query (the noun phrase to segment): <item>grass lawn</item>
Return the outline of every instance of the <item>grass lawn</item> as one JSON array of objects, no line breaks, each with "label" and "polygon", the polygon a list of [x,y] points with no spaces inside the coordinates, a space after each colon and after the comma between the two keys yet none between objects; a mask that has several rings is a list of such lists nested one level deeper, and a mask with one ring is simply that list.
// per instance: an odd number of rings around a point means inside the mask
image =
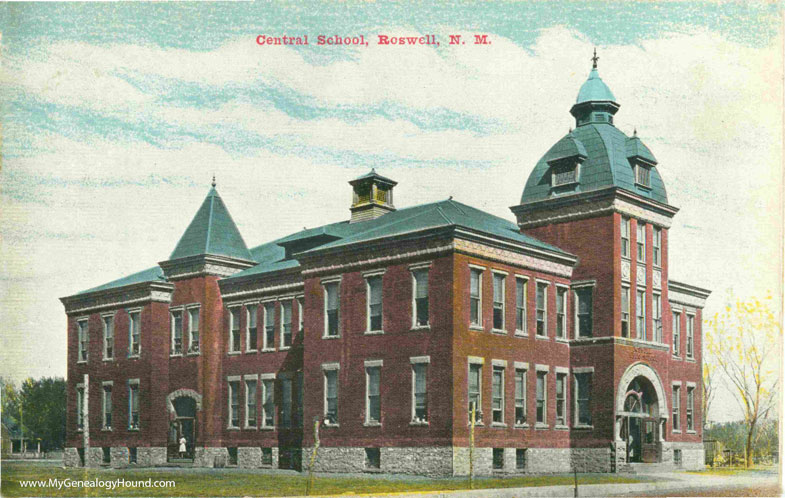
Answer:
[{"label": "grass lawn", "polygon": [[691,474],[708,475],[726,476],[743,475],[749,473],[769,473],[777,470],[772,466],[758,466],[748,469],[741,467],[720,467],[708,468],[698,471],[689,471],[685,473]]},{"label": "grass lawn", "polygon": [[[99,469],[66,469],[56,466],[23,462],[3,462],[2,467],[2,485],[0,489],[4,497],[31,496],[285,496],[305,494],[307,474],[285,474],[261,471],[248,471],[233,469],[127,469],[121,470]],[[359,476],[331,477],[317,476],[312,495],[380,493],[451,490],[468,489],[468,480],[464,478],[433,479],[372,476],[367,477]],[[41,480],[49,478],[79,480],[95,480],[108,481],[116,479],[137,480],[172,480],[177,484],[172,488],[138,488],[74,487],[58,489],[54,487],[21,487],[20,480]],[[557,475],[475,479],[475,489],[561,485],[572,485],[573,475]],[[583,474],[578,476],[579,484],[633,483],[643,481],[639,478],[609,474]]]}]

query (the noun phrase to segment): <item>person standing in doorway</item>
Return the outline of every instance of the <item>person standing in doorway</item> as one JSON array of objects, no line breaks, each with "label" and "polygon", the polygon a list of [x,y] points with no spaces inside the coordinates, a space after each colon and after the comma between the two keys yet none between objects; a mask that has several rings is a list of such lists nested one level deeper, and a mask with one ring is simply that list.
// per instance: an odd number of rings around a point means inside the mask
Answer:
[{"label": "person standing in doorway", "polygon": [[186,445],[187,441],[185,437],[181,436],[179,440],[179,452],[180,458],[184,458],[185,457],[186,449]]}]

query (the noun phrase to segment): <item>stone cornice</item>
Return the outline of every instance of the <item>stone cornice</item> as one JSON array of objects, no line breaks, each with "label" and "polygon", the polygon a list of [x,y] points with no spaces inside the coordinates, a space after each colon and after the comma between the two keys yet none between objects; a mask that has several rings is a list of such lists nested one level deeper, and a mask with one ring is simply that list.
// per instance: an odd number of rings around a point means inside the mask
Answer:
[{"label": "stone cornice", "polygon": [[512,265],[568,278],[572,276],[572,265],[546,259],[525,253],[501,248],[471,240],[461,239],[456,238],[454,245],[456,252],[478,257],[489,260]]},{"label": "stone cornice", "polygon": [[225,305],[233,304],[236,302],[243,302],[250,299],[259,298],[285,293],[290,293],[303,292],[304,284],[302,280],[294,282],[284,282],[280,281],[271,283],[269,280],[265,280],[264,276],[260,276],[260,280],[247,282],[242,285],[221,286],[222,296]]},{"label": "stone cornice", "polygon": [[441,241],[441,244],[434,244],[418,249],[401,251],[390,254],[385,254],[379,255],[377,251],[372,252],[353,253],[342,261],[331,264],[310,267],[303,270],[303,277],[308,277],[321,274],[340,273],[347,271],[351,271],[358,268],[372,266],[385,266],[406,260],[427,257],[433,257],[452,252],[454,249],[454,244],[449,242]]},{"label": "stone cornice", "polygon": [[673,303],[677,303],[697,308],[704,308],[707,299],[711,293],[711,291],[687,284],[670,280],[668,282],[668,293],[669,301]]},{"label": "stone cornice", "polygon": [[567,195],[519,205],[510,208],[517,218],[519,227],[523,229],[599,216],[616,212],[666,228],[671,226],[673,216],[679,211],[675,207],[645,198],[617,187],[609,187],[603,189],[571,195]]},{"label": "stone cornice", "polygon": [[256,265],[256,262],[216,255],[205,254],[165,261],[159,263],[167,278],[172,281],[198,277],[209,275],[224,277],[230,276],[238,272]]},{"label": "stone cornice", "polygon": [[170,302],[175,287],[172,283],[160,281],[153,281],[133,284],[115,288],[60,298],[67,315],[77,315],[124,307],[137,306],[152,302]]},{"label": "stone cornice", "polygon": [[658,343],[629,338],[613,336],[603,336],[605,337],[600,337],[573,339],[569,341],[570,346],[574,347],[600,345],[609,344],[629,346],[639,348],[651,349],[663,351],[669,351],[670,347],[668,344]]}]

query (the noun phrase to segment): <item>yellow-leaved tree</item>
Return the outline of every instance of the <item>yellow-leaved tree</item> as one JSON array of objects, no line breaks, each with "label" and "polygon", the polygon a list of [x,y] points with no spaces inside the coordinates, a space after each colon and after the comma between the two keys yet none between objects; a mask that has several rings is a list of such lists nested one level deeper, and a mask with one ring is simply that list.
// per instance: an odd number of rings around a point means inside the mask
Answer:
[{"label": "yellow-leaved tree", "polygon": [[722,382],[730,391],[742,411],[746,428],[745,467],[751,466],[752,449],[756,429],[760,421],[766,418],[774,407],[779,380],[778,361],[779,343],[782,331],[774,299],[770,295],[761,300],[754,298],[746,300],[736,299],[706,322],[704,338],[707,356],[704,360],[710,365],[709,369],[716,368],[721,375]]}]

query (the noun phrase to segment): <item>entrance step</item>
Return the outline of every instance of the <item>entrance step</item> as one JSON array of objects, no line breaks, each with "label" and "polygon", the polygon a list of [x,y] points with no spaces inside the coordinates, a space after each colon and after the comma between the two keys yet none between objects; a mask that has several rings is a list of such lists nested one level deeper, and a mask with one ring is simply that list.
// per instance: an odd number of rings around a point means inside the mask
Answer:
[{"label": "entrance step", "polygon": [[667,472],[671,472],[675,470],[674,464],[668,463],[631,463],[622,465],[629,468],[629,473],[638,474],[650,474]]},{"label": "entrance step", "polygon": [[194,463],[193,459],[186,459],[174,458],[176,459],[171,459],[166,462],[167,463],[162,466],[167,467],[181,467],[186,468],[193,467]]}]

